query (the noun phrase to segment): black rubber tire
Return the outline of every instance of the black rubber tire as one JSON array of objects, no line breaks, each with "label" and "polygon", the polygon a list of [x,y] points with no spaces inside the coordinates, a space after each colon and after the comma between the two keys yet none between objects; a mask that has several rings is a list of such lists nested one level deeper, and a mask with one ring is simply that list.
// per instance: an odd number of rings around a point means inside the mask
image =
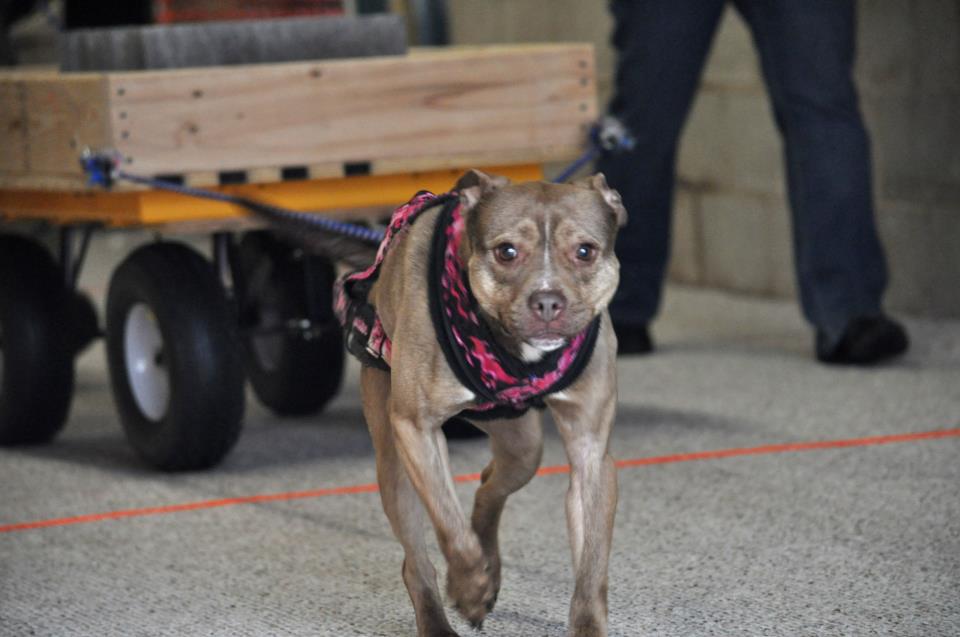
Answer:
[{"label": "black rubber tire", "polygon": [[[106,350],[114,398],[127,438],[140,457],[151,466],[164,471],[183,471],[209,468],[219,463],[235,444],[240,433],[244,409],[244,378],[234,316],[220,282],[206,259],[185,245],[174,243],[155,243],[137,249],[120,264],[111,278],[106,308]],[[170,391],[165,408],[154,418],[149,417],[134,396],[127,367],[125,338],[129,315],[142,303],[151,311],[163,343],[156,364],[166,368]]]},{"label": "black rubber tire", "polygon": [[75,291],[68,296],[69,313],[71,323],[70,327],[72,343],[72,349],[75,355],[79,355],[97,339],[102,336],[96,309],[90,296],[83,292]]},{"label": "black rubber tire", "polygon": [[[332,312],[332,293],[335,276],[333,264],[329,260],[313,255],[305,255],[265,230],[245,234],[240,245],[240,262],[246,289],[241,296],[241,311],[247,376],[259,401],[279,416],[300,416],[318,413],[340,390],[344,367],[344,350],[342,333]],[[286,331],[282,328],[288,321],[307,317],[309,313],[306,267],[311,268],[319,317],[314,317],[324,328],[320,334],[309,338],[295,331]],[[256,334],[256,330],[272,327],[281,331],[268,335]]]},{"label": "black rubber tire", "polygon": [[51,441],[66,423],[74,387],[74,352],[70,329],[68,298],[59,268],[48,251],[38,243],[25,237],[6,235],[0,237],[0,346],[2,358],[0,373],[0,445],[39,444]]}]

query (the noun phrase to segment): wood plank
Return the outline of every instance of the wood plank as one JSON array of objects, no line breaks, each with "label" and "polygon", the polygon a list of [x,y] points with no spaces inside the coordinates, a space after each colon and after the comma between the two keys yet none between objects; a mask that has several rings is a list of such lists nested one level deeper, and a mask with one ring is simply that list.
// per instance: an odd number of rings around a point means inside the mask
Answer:
[{"label": "wood plank", "polygon": [[0,146],[3,150],[0,154],[0,175],[5,172],[26,173],[28,166],[28,159],[29,149],[28,142],[26,108],[23,83],[18,81],[0,81]]},{"label": "wood plank", "polygon": [[281,169],[278,167],[262,167],[246,171],[247,175],[247,183],[269,183],[281,181]]},{"label": "wood plank", "polygon": [[397,158],[376,160],[371,163],[371,174],[378,175],[404,172],[442,170],[447,169],[463,172],[470,168],[500,164],[540,164],[573,158],[581,154],[585,149],[580,145],[566,147],[546,146],[540,149],[527,149],[507,152],[501,151],[465,154],[455,154],[406,158]]},{"label": "wood plank", "polygon": [[[369,175],[389,175],[449,170],[460,174],[471,168],[482,166],[501,165],[528,165],[554,162],[556,157],[573,158],[584,150],[580,147],[559,148],[550,147],[539,151],[494,152],[457,155],[376,160],[370,162]],[[0,171],[0,190],[5,189],[80,191],[91,189],[85,175],[45,174]],[[184,185],[201,188],[215,188],[220,185],[219,173],[215,171],[196,171],[192,172],[166,175],[180,177]],[[340,163],[303,166],[306,180],[345,178],[344,164]],[[282,176],[283,167],[264,167],[246,171],[247,184],[268,184],[286,181]],[[111,190],[123,192],[149,190],[148,187],[121,181],[113,185]],[[93,191],[102,190],[94,186]]]},{"label": "wood plank", "polygon": [[596,118],[593,55],[590,45],[516,46],[418,51],[406,57],[250,66],[243,69],[216,68],[108,74],[115,147],[128,158],[130,171],[153,174],[372,161],[393,162],[431,158],[441,164],[447,157],[537,152],[559,161],[583,143],[582,127]]},{"label": "wood plank", "polygon": [[189,173],[184,176],[184,183],[189,186],[194,187],[210,187],[219,185],[218,173],[213,171],[206,171],[202,172]]},{"label": "wood plank", "polygon": [[344,176],[344,171],[342,163],[337,162],[335,163],[312,164],[307,166],[309,178],[314,179],[338,178]]},{"label": "wood plank", "polygon": [[0,72],[0,148],[4,149],[0,163],[0,187],[39,187],[56,189],[84,187],[83,173],[78,160],[83,146],[102,148],[110,144],[104,76],[93,74],[66,76],[47,70],[34,70]]},{"label": "wood plank", "polygon": [[[120,149],[132,161],[123,165],[132,172],[152,175],[179,174],[191,185],[215,185],[218,172],[245,171],[248,183],[270,183],[281,178],[283,169],[305,167],[308,179],[342,177],[348,164],[360,166],[371,175],[464,168],[480,165],[565,161],[581,153],[586,127],[596,117],[592,46],[548,44],[418,49],[405,57],[147,72],[62,74],[53,69],[17,69],[0,72],[0,146],[7,150],[0,161],[0,188],[71,190],[88,189],[77,160],[83,146]],[[119,190],[141,190],[135,186],[118,184]]]},{"label": "wood plank", "polygon": [[24,81],[29,141],[29,170],[33,172],[66,175],[81,175],[82,171],[78,160],[81,150],[87,146],[96,149],[108,147],[110,138],[105,95],[106,82],[104,78],[95,75],[69,76],[63,75]]},{"label": "wood plank", "polygon": [[71,175],[46,174],[40,173],[8,172],[0,171],[0,190],[40,190],[63,191],[81,191],[89,189],[86,176],[81,174]]}]

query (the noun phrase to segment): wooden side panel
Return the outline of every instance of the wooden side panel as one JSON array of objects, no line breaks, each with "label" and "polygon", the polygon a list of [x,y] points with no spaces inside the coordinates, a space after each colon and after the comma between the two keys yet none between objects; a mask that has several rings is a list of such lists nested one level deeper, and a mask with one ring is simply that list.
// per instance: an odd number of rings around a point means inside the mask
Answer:
[{"label": "wooden side panel", "polygon": [[106,79],[100,75],[63,76],[53,72],[21,72],[0,74],[0,147],[5,149],[0,163],[0,184],[6,187],[27,184],[60,188],[66,185],[83,186],[83,175],[78,156],[85,145],[97,149],[106,147],[110,142],[108,112],[105,93]]},{"label": "wooden side panel", "polygon": [[26,89],[30,142],[30,168],[38,172],[58,174],[78,174],[82,173],[78,160],[80,151],[87,145],[95,149],[104,148],[108,143],[108,123],[105,99],[105,79],[98,75],[60,76],[28,82]]},{"label": "wooden side panel", "polygon": [[0,173],[26,173],[28,166],[28,154],[29,150],[27,133],[26,110],[23,87],[20,83],[12,81],[0,81],[0,150]]},{"label": "wooden side panel", "polygon": [[594,65],[591,45],[536,45],[419,52],[403,57],[154,72],[109,74],[113,146],[126,157],[130,171],[151,174],[177,174],[275,167],[365,163],[379,171],[402,170],[406,164],[422,169],[448,167],[473,157],[490,162],[500,155],[518,163],[565,159],[581,149],[586,127],[596,116]]}]

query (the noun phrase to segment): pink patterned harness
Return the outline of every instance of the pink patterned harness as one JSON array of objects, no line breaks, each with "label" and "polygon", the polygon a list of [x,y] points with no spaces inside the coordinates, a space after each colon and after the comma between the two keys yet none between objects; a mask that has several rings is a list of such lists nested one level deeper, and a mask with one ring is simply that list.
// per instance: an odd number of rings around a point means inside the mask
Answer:
[{"label": "pink patterned harness", "polygon": [[365,364],[389,371],[391,358],[391,340],[385,332],[375,309],[367,300],[369,290],[378,277],[380,266],[398,234],[430,207],[443,206],[434,231],[428,279],[428,291],[432,319],[439,343],[451,368],[462,383],[477,396],[474,407],[462,415],[482,419],[520,416],[531,407],[543,408],[543,397],[568,387],[586,367],[595,345],[600,323],[598,318],[562,348],[548,354],[538,363],[526,363],[499,344],[483,318],[469,285],[468,277],[458,257],[465,225],[459,193],[454,192],[437,196],[424,190],[394,212],[373,264],[364,270],[347,275],[337,282],[335,289],[335,311],[345,330],[347,349]]}]

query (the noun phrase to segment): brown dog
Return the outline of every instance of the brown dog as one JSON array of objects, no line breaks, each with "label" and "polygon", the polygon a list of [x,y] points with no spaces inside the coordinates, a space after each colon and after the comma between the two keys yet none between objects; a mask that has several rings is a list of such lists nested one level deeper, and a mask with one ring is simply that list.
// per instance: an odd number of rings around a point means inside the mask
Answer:
[{"label": "brown dog", "polygon": [[[562,390],[543,396],[538,404],[550,409],[566,449],[571,469],[567,503],[567,520],[576,582],[569,617],[569,634],[581,637],[607,634],[607,568],[617,496],[616,471],[607,447],[616,407],[615,338],[606,309],[618,283],[618,262],[614,255],[614,237],[627,216],[618,196],[599,174],[574,184],[514,183],[471,170],[457,186],[466,231],[456,251],[482,319],[500,346],[530,364],[568,345],[574,337],[596,324],[594,344],[576,379]],[[461,382],[442,352],[428,300],[429,257],[440,206],[436,206],[398,234],[368,295],[393,346],[389,372],[365,365],[361,378],[363,409],[375,446],[382,505],[405,552],[402,575],[415,609],[419,637],[453,636],[426,547],[425,516],[431,521],[448,566],[447,596],[462,615],[477,627],[494,606],[500,587],[498,524],[507,497],[534,477],[542,455],[542,430],[538,412],[532,409],[515,418],[475,421],[489,435],[494,458],[484,470],[470,519],[464,514],[456,496],[441,425],[450,417],[477,408],[478,396]]]}]

